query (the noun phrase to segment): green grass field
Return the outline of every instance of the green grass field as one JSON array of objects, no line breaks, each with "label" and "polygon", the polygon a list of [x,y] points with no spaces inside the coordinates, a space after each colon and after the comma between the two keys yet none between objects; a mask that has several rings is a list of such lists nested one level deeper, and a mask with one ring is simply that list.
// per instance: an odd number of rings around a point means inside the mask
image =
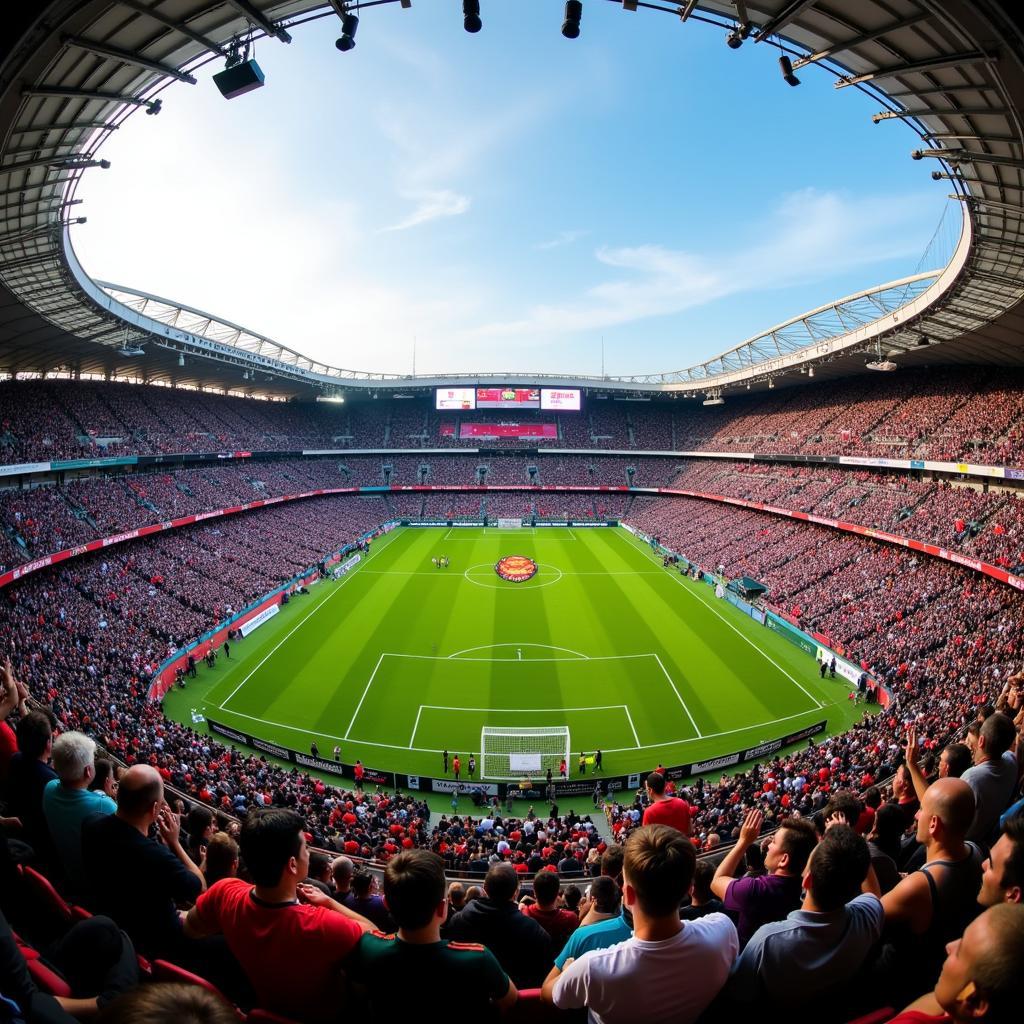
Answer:
[{"label": "green grass field", "polygon": [[[588,529],[400,528],[374,543],[370,557],[340,581],[324,581],[232,648],[232,655],[165,700],[167,715],[188,723],[192,709],[251,734],[304,752],[315,739],[325,756],[340,743],[343,760],[400,772],[441,775],[441,749],[479,756],[481,726],[569,726],[573,753],[602,747],[607,775],[693,761],[744,748],[827,717],[831,733],[845,729],[862,711],[851,704],[844,680],[819,680],[814,660],[714,595],[711,589],[665,569],[648,547],[621,528]],[[525,583],[506,583],[492,569],[500,557],[523,554],[538,562],[539,572]],[[448,555],[450,568],[434,569],[431,556]]]}]

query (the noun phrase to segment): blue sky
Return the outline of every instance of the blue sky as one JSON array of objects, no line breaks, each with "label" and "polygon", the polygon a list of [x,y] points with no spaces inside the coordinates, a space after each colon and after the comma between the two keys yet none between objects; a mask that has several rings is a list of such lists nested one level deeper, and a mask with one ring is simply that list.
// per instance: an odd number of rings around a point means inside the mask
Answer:
[{"label": "blue sky", "polygon": [[297,28],[291,46],[264,40],[256,49],[267,87],[229,102],[222,99],[204,72],[198,85],[168,89],[159,117],[134,116],[102,149],[112,169],[91,172],[79,192],[89,222],[72,234],[77,253],[92,276],[149,291],[218,314],[337,366],[408,373],[416,338],[418,371],[599,372],[602,336],[610,375],[680,369],[830,299],[913,272],[946,207],[946,189],[908,156],[917,138],[897,122],[870,123],[879,105],[814,68],[803,69],[799,89],[782,83],[773,49],[748,43],[732,52],[720,30],[652,12],[626,13],[617,4],[585,2],[580,39],[561,37],[562,3],[482,3],[483,32],[463,32],[460,4],[417,0],[409,11],[394,5],[364,11],[353,52],[335,50],[340,25],[334,17]]}]

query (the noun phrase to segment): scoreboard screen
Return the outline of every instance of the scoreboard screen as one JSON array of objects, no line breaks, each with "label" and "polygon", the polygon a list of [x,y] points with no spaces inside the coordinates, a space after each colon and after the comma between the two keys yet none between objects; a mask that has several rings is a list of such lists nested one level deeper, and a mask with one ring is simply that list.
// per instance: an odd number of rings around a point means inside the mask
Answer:
[{"label": "scoreboard screen", "polygon": [[435,409],[439,411],[471,411],[476,408],[475,399],[475,388],[440,388],[435,391]]},{"label": "scoreboard screen", "polygon": [[577,412],[581,411],[581,390],[569,388],[560,389],[544,388],[541,391],[541,400],[540,409],[548,411]]},{"label": "scoreboard screen", "polygon": [[512,411],[541,409],[540,388],[498,387],[476,388],[476,408]]}]

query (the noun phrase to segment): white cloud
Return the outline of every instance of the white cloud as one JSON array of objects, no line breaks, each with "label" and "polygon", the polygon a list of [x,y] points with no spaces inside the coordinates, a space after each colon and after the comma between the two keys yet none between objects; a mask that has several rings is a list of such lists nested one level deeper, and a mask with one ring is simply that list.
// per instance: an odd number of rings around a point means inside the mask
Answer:
[{"label": "white cloud", "polygon": [[654,243],[624,247],[601,247],[593,253],[599,264],[625,273],[587,287],[573,300],[560,305],[537,304],[515,319],[484,323],[473,329],[469,336],[525,339],[539,334],[560,335],[608,328],[653,317],[679,314],[722,298],[823,280],[852,268],[893,258],[915,256],[920,250],[915,233],[909,230],[931,206],[927,197],[851,197],[809,189],[783,197],[776,210],[748,229],[733,249],[705,254],[668,248]]},{"label": "white cloud", "polygon": [[447,190],[418,193],[407,193],[403,197],[419,203],[411,213],[397,223],[381,229],[385,231],[401,231],[442,218],[461,215],[470,209],[471,202],[469,197]]},{"label": "white cloud", "polygon": [[586,236],[588,232],[580,230],[563,230],[553,238],[538,244],[534,247],[538,250],[544,251],[556,249],[573,243],[581,238]]}]

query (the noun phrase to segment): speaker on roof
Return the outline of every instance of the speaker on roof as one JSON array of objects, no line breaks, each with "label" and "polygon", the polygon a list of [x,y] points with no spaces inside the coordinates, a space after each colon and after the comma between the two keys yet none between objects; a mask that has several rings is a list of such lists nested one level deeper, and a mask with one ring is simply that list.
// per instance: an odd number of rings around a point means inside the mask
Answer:
[{"label": "speaker on roof", "polygon": [[265,76],[254,58],[233,65],[214,75],[213,80],[222,95],[228,100],[249,92],[264,85]]}]

